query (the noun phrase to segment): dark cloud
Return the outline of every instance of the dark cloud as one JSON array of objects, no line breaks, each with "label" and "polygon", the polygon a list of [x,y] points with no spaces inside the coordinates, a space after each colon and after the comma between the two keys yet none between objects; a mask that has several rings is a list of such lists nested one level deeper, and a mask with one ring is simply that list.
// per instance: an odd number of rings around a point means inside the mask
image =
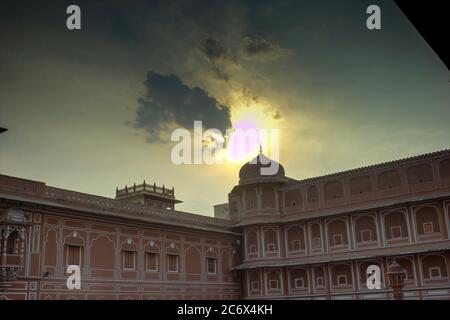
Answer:
[{"label": "dark cloud", "polygon": [[148,142],[166,142],[170,135],[170,131],[175,127],[182,127],[188,129],[192,129],[195,120],[202,120],[204,128],[215,128],[224,131],[231,127],[230,114],[229,107],[219,103],[214,97],[209,96],[206,91],[198,87],[191,88],[186,85],[175,75],[162,75],[153,71],[149,71],[145,82],[146,90],[146,94],[138,100],[139,104],[135,126],[144,129],[148,132]]},{"label": "dark cloud", "polygon": [[244,60],[254,60],[259,61],[274,60],[287,54],[288,50],[284,49],[276,42],[262,38],[254,38],[248,37],[240,38],[243,40],[224,44],[224,43],[214,38],[209,37],[202,40],[198,48],[201,53],[206,57],[210,65],[210,68],[218,79],[227,81],[230,80],[233,66],[242,66],[240,62]]},{"label": "dark cloud", "polygon": [[228,71],[227,73],[227,68],[231,65],[237,65],[238,61],[237,57],[230,52],[221,42],[213,38],[207,38],[202,40],[199,46],[200,51],[207,59],[210,63],[211,70],[215,73],[216,78],[227,81],[231,78]]},{"label": "dark cloud", "polygon": [[206,38],[201,42],[200,46],[200,50],[208,59],[212,61],[216,61],[221,59],[225,59],[227,55],[227,50],[218,40],[211,38]]},{"label": "dark cloud", "polygon": [[287,50],[283,49],[279,44],[273,41],[262,38],[255,38],[245,37],[243,40],[243,58],[250,60],[254,59],[257,60],[269,60],[276,59],[286,54]]}]

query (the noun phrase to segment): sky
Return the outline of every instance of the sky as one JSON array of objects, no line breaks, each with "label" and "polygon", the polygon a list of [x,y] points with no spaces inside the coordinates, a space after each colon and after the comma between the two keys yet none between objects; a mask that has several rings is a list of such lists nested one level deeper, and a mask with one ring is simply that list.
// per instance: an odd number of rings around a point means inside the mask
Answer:
[{"label": "sky", "polygon": [[[381,30],[368,30],[366,8],[375,1],[138,1],[4,1],[0,14],[0,125],[10,130],[0,136],[0,173],[44,182],[57,187],[114,198],[116,188],[144,181],[175,188],[175,196],[184,202],[177,206],[179,210],[213,216],[213,205],[227,202],[228,193],[238,182],[238,172],[241,165],[257,153],[257,148],[248,151],[243,158],[228,154],[225,158],[235,163],[177,165],[170,159],[175,143],[169,137],[178,128],[193,129],[194,121],[202,120],[204,129],[254,128],[279,131],[279,159],[288,176],[297,180],[434,151],[450,148],[450,96],[448,70],[391,0],[376,1],[381,10]],[[68,30],[66,7],[75,3],[81,8],[81,30]],[[263,151],[271,156],[271,145]]]}]

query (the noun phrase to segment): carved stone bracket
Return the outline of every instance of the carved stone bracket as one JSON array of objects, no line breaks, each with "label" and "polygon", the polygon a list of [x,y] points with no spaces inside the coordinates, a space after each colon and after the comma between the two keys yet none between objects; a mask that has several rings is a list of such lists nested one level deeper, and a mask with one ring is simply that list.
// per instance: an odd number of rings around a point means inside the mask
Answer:
[{"label": "carved stone bracket", "polygon": [[9,281],[14,281],[18,279],[19,278],[19,274],[22,269],[22,267],[20,266],[4,266],[0,267],[0,283],[6,282]]}]

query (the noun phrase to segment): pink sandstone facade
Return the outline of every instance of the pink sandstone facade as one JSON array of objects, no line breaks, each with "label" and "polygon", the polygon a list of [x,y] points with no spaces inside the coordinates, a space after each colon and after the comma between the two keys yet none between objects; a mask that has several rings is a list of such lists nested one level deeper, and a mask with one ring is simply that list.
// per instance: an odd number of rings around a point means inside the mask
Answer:
[{"label": "pink sandstone facade", "polygon": [[[450,151],[441,151],[429,154],[304,180],[297,180],[287,177],[281,165],[276,175],[263,177],[260,173],[261,163],[244,165],[239,172],[239,182],[229,194],[230,220],[225,220],[176,211],[174,190],[145,184],[116,190],[116,199],[86,194],[52,187],[40,182],[0,175],[0,299],[314,299],[392,299],[392,294],[384,275],[394,258],[406,271],[405,299],[450,299]],[[378,265],[382,271],[382,289],[370,290],[366,287],[366,270],[369,265]],[[66,268],[73,263],[81,267],[81,290],[68,290]]]}]

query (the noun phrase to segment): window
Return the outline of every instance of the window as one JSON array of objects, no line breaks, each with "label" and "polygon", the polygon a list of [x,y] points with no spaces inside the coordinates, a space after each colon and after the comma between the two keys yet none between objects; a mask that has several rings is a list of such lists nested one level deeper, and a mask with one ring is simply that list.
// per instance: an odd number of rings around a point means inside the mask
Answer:
[{"label": "window", "polygon": [[372,240],[371,234],[371,230],[361,230],[361,241],[364,242],[368,242]]},{"label": "window", "polygon": [[347,284],[347,276],[345,275],[338,275],[337,278],[337,282],[338,286],[346,286]]},{"label": "window", "polygon": [[216,267],[217,269],[217,259],[213,258],[207,258],[207,273],[210,274],[216,274],[217,272]]},{"label": "window", "polygon": [[257,252],[256,247],[255,245],[250,245],[249,248],[250,253],[256,253]]},{"label": "window", "polygon": [[259,281],[252,281],[251,283],[251,287],[252,291],[259,291]]},{"label": "window", "polygon": [[320,248],[321,246],[321,239],[319,238],[313,238],[312,241],[313,248]]},{"label": "window", "polygon": [[152,253],[148,252],[150,253],[146,253],[146,270],[149,271],[158,271],[158,266],[159,254],[157,253]]},{"label": "window", "polygon": [[17,233],[18,232],[14,231],[8,236],[7,245],[7,254],[17,254],[16,245],[17,247]]},{"label": "window", "polygon": [[276,251],[276,247],[274,243],[268,243],[267,246],[267,250],[268,252],[272,252]]},{"label": "window", "polygon": [[76,265],[80,266],[81,264],[81,247],[72,245],[67,245],[66,248],[66,265]]},{"label": "window", "polygon": [[291,245],[292,251],[297,251],[301,250],[301,241],[297,239],[296,240],[292,240]]},{"label": "window", "polygon": [[334,234],[333,237],[333,242],[335,246],[343,245],[343,238],[342,234]]},{"label": "window", "polygon": [[167,256],[167,268],[168,272],[178,272],[179,270],[179,257],[178,255],[174,255],[170,254],[168,255]]},{"label": "window", "polygon": [[440,279],[441,277],[441,271],[440,267],[430,267],[429,270],[429,274],[431,279]]},{"label": "window", "polygon": [[269,289],[279,289],[279,281],[277,280],[269,280]]},{"label": "window", "polygon": [[393,239],[403,238],[402,237],[402,231],[401,226],[395,226],[391,227],[391,234]]},{"label": "window", "polygon": [[294,280],[295,288],[304,288],[304,279],[302,278],[295,278]]},{"label": "window", "polygon": [[423,229],[425,234],[433,233],[434,232],[433,227],[433,223],[431,222],[425,222],[427,223],[423,223]]},{"label": "window", "polygon": [[324,285],[323,277],[319,277],[321,276],[317,277],[316,278],[316,287],[319,288],[323,287]]},{"label": "window", "polygon": [[133,251],[123,251],[123,269],[126,270],[134,270],[135,268],[135,252]]}]

